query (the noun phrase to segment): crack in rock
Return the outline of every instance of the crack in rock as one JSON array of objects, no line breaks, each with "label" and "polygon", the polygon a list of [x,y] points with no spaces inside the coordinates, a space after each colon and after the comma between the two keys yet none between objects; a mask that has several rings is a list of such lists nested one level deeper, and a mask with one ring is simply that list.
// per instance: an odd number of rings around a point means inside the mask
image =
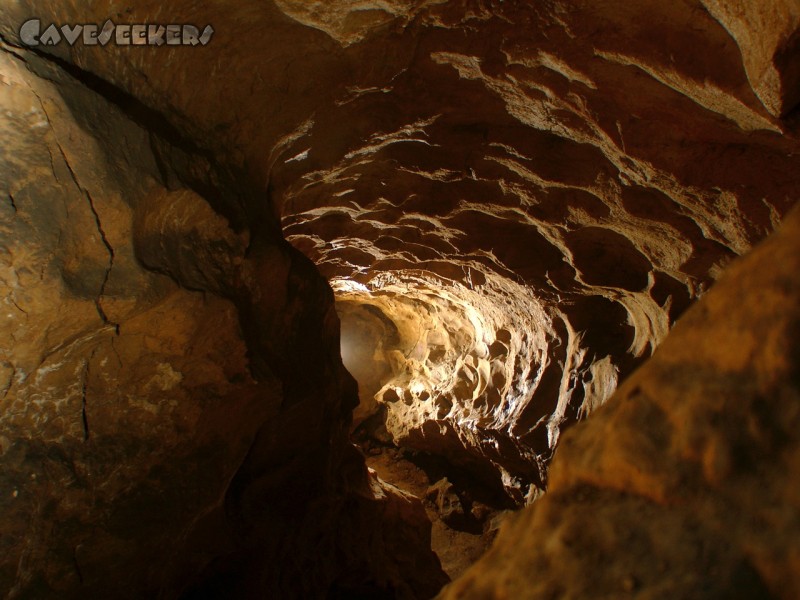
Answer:
[{"label": "crack in rock", "polygon": [[[67,169],[77,189],[81,191],[87,200],[90,210],[94,218],[97,230],[103,244],[108,254],[108,263],[97,296],[94,301],[97,312],[104,324],[113,326],[118,334],[120,325],[109,318],[102,305],[102,300],[115,262],[115,252],[102,225],[102,221],[94,200],[88,189],[81,184],[68,158],[66,153],[57,136],[52,124],[52,120],[41,97],[29,83],[29,88],[38,101],[44,115],[54,136],[56,145]],[[58,179],[53,162],[51,153],[51,165],[54,175]],[[15,210],[14,199],[9,195]],[[9,52],[15,56],[14,52]]]},{"label": "crack in rock", "polygon": [[[102,305],[102,300],[110,277],[111,271],[114,266],[115,252],[102,225],[102,221],[94,200],[88,190],[81,185],[60,143],[56,141],[63,160],[77,188],[84,194],[91,212],[94,218],[97,230],[101,240],[108,254],[108,262],[98,294],[94,301],[96,309],[104,324],[114,326],[118,334],[119,328],[119,324],[110,320]],[[49,116],[45,113],[49,121]]]}]

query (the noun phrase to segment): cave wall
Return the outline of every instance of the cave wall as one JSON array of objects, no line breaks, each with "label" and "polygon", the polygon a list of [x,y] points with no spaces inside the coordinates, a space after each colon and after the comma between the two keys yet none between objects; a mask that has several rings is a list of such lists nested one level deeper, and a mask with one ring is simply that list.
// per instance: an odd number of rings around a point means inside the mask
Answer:
[{"label": "cave wall", "polygon": [[516,514],[505,526],[492,549],[462,577],[436,597],[444,599],[531,598],[795,598],[800,594],[799,559],[800,497],[795,479],[800,463],[800,355],[797,336],[800,323],[800,210],[794,209],[777,233],[746,257],[735,262],[709,293],[686,313],[649,362],[628,379],[613,398],[590,419],[566,433],[551,467],[549,492],[539,501]]},{"label": "cave wall", "polygon": [[720,22],[736,41],[741,51],[744,66],[752,88],[768,111],[775,116],[786,116],[800,103],[800,39],[797,32],[800,25],[800,6],[790,0],[779,0],[763,3],[732,1],[704,0],[703,4],[714,17]]},{"label": "cave wall", "polygon": [[[294,18],[328,33],[351,54],[384,68],[340,92],[332,106],[321,105],[297,132],[273,170],[272,186],[281,205],[285,234],[331,279],[339,299],[379,308],[402,328],[412,329],[400,361],[375,397],[387,413],[387,427],[398,445],[445,456],[454,464],[467,465],[520,504],[547,484],[546,467],[563,429],[593,411],[660,344],[682,312],[711,286],[729,262],[773,230],[795,199],[797,182],[796,130],[791,119],[777,119],[792,108],[788,99],[779,111],[763,98],[784,96],[792,87],[773,77],[756,85],[754,71],[771,69],[791,77],[791,65],[736,36],[721,9],[737,3],[720,3],[712,9],[698,2],[659,3],[551,2],[538,4],[467,2],[393,5],[379,17],[356,21],[355,4],[337,3],[327,9],[302,3],[283,3]],[[783,46],[796,26],[768,17],[746,21],[750,38]],[[782,15],[792,9],[777,2]]]},{"label": "cave wall", "polygon": [[[259,597],[267,590],[285,597],[313,597],[356,590],[392,590],[400,597],[430,597],[446,579],[429,547],[430,526],[419,502],[374,478],[348,440],[350,412],[357,402],[355,382],[341,364],[333,294],[310,261],[283,240],[267,194],[239,158],[218,158],[220,139],[200,135],[220,125],[201,114],[169,108],[187,97],[197,101],[202,68],[181,63],[170,75],[157,51],[137,56],[165,78],[161,91],[140,84],[147,77],[135,66],[98,52],[92,70],[75,58],[22,48],[14,27],[32,14],[75,23],[120,16],[115,7],[55,7],[43,4],[3,6],[3,245],[4,305],[0,437],[3,466],[0,590],[14,598],[157,597]],[[142,8],[141,18],[155,19],[154,5]],[[181,87],[176,72],[193,84]]]},{"label": "cave wall", "polygon": [[[3,52],[3,175],[4,191],[3,248],[4,314],[2,435],[3,481],[2,589],[12,597],[40,597],[71,592],[81,584],[106,596],[119,587],[149,590],[170,587],[170,578],[200,569],[210,549],[200,547],[194,556],[181,551],[205,514],[212,524],[226,490],[255,436],[259,422],[276,413],[281,400],[274,377],[257,384],[249,372],[236,312],[231,300],[181,288],[166,277],[139,267],[131,238],[137,204],[148,199],[169,201],[173,195],[189,199],[189,192],[168,191],[157,183],[157,171],[147,134],[98,96],[34,57],[26,64],[12,52]],[[106,148],[90,131],[107,126]]]},{"label": "cave wall", "polygon": [[[776,1],[774,13],[737,2],[542,2],[533,7],[523,2],[274,2],[154,2],[22,0],[0,6],[4,147],[2,221],[5,318],[0,360],[0,439],[4,485],[0,587],[15,597],[82,597],[130,590],[131,596],[207,589],[244,595],[277,588],[287,597],[368,588],[424,597],[443,581],[434,557],[424,553],[425,521],[417,504],[369,476],[347,441],[356,388],[341,364],[332,285],[340,301],[379,310],[401,330],[394,367],[377,397],[395,442],[468,466],[520,505],[537,496],[562,430],[601,407],[623,379],[659,346],[683,311],[712,285],[731,260],[775,229],[794,202],[799,178],[796,105],[796,8]],[[216,32],[211,45],[192,48],[22,48],[17,27],[30,15],[56,22],[212,22]]]}]

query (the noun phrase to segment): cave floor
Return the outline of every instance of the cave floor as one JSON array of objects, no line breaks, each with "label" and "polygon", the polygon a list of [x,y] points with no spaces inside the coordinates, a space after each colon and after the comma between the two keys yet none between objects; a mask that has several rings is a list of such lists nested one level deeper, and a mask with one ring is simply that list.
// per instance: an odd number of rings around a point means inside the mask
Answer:
[{"label": "cave floor", "polygon": [[509,511],[491,507],[486,504],[468,500],[469,493],[460,488],[457,492],[446,478],[441,478],[420,466],[419,461],[413,453],[370,440],[361,440],[358,444],[366,458],[367,466],[377,474],[380,479],[421,500],[432,524],[431,547],[438,556],[444,570],[451,579],[455,579],[480,558],[490,546],[500,525]]}]

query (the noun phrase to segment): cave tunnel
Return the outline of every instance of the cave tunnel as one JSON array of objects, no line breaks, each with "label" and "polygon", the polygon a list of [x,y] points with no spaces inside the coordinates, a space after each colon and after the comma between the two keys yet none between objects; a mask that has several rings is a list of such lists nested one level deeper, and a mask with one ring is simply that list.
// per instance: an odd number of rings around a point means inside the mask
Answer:
[{"label": "cave tunnel", "polygon": [[8,599],[385,599],[800,598],[800,212],[800,7],[795,0],[592,1],[410,0],[123,1],[5,0],[0,8],[0,185],[0,284],[3,288],[0,357],[0,591]]}]

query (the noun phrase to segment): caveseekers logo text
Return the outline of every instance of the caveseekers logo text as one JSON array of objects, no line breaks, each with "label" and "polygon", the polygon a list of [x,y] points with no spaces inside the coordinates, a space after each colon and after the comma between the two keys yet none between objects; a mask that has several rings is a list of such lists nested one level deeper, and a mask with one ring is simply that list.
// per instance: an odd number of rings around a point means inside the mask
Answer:
[{"label": "caveseekers logo text", "polygon": [[108,19],[101,27],[96,24],[57,25],[51,24],[43,29],[41,19],[30,19],[21,26],[19,33],[21,41],[27,46],[55,46],[62,43],[66,43],[72,46],[78,43],[88,46],[104,46],[111,42],[119,46],[206,46],[210,41],[215,31],[210,24],[201,30],[197,26],[174,24],[163,25],[153,24],[116,24]]}]

